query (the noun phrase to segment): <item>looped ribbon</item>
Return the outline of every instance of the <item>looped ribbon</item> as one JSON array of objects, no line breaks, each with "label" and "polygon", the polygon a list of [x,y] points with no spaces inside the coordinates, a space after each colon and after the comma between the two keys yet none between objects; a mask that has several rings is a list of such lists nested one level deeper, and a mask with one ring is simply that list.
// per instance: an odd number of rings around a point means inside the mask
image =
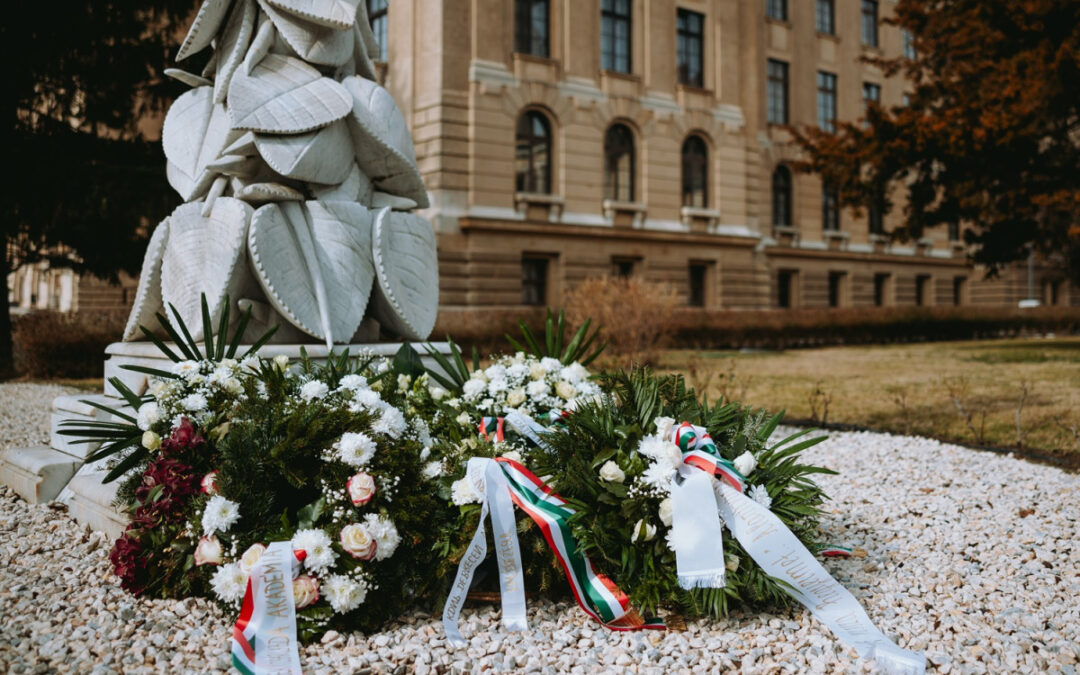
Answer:
[{"label": "looped ribbon", "polygon": [[746,551],[766,574],[785,582],[784,590],[805,606],[842,641],[855,647],[861,658],[872,660],[883,672],[901,675],[919,675],[925,672],[925,658],[922,654],[901,649],[876,628],[857,600],[831,576],[778,517],[768,509],[743,494],[746,481],[729,460],[722,458],[705,429],[684,422],[671,431],[670,440],[678,446],[683,456],[678,479],[672,490],[672,542],[675,549],[679,584],[685,588],[717,588],[725,586],[721,518]]},{"label": "looped ribbon", "polygon": [[504,417],[494,417],[486,416],[481,418],[479,425],[479,433],[486,443],[491,441],[493,436],[497,443],[505,440]]},{"label": "looped ribbon", "polygon": [[628,596],[607,577],[594,571],[588,558],[580,550],[572,535],[569,520],[575,511],[546,484],[518,462],[505,458],[471,458],[466,472],[483,497],[480,519],[476,532],[460,563],[443,612],[443,625],[449,643],[455,647],[467,644],[458,627],[458,619],[476,569],[487,554],[485,521],[490,515],[496,549],[502,605],[502,626],[508,631],[527,630],[522,568],[513,510],[514,503],[537,524],[563,569],[578,604],[587,614],[610,630],[627,631],[647,629],[664,630],[666,626],[658,619],[644,619],[631,605]]},{"label": "looped ribbon", "polygon": [[303,559],[303,551],[294,552],[290,541],[272,542],[256,563],[248,580],[240,614],[234,626],[231,653],[234,667],[245,675],[302,675],[298,649],[293,580],[299,570],[299,561]]}]

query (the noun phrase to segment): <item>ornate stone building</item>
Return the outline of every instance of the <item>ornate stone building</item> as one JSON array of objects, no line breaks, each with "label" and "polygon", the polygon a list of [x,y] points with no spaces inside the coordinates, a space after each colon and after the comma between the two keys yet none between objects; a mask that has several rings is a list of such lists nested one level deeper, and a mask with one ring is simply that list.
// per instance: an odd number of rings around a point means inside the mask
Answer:
[{"label": "ornate stone building", "polygon": [[[566,287],[593,274],[636,274],[675,285],[684,303],[709,308],[742,308],[1015,303],[1028,295],[1026,271],[1019,268],[990,283],[966,263],[958,229],[935,229],[925,240],[890,245],[884,236],[895,216],[839,211],[817,177],[792,173],[785,164],[796,156],[783,124],[830,124],[861,118],[868,98],[886,105],[902,105],[905,83],[859,61],[864,54],[899,55],[907,46],[899,29],[882,23],[894,4],[886,0],[368,0],[386,54],[385,81],[412,126],[418,160],[433,203],[427,215],[438,227],[443,308],[558,304]],[[1036,296],[1046,302],[1080,302],[1058,271],[1036,270]]]}]

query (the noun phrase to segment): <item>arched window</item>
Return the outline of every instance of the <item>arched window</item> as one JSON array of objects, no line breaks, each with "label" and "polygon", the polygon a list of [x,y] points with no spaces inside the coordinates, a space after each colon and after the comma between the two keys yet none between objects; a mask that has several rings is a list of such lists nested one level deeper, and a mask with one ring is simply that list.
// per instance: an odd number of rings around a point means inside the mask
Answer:
[{"label": "arched window", "polygon": [[551,193],[551,133],[549,121],[541,112],[531,110],[523,113],[519,118],[516,134],[516,188],[517,192],[538,193]]},{"label": "arched window", "polygon": [[708,206],[708,150],[705,142],[699,135],[692,135],[687,137],[683,144],[681,153],[682,159],[682,205],[691,207],[704,208]]},{"label": "arched window", "polygon": [[634,173],[635,169],[635,158],[634,137],[632,131],[624,124],[617,123],[610,126],[605,136],[604,148],[605,160],[605,198],[616,201],[634,201],[635,195]]},{"label": "arched window", "polygon": [[772,205],[773,217],[772,221],[774,226],[792,226],[792,178],[790,170],[785,165],[779,165],[774,171],[772,177]]}]

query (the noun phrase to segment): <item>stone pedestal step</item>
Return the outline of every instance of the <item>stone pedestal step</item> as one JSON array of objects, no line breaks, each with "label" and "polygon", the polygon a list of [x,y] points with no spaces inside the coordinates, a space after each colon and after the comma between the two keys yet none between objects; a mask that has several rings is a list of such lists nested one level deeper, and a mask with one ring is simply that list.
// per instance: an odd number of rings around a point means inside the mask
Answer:
[{"label": "stone pedestal step", "polygon": [[78,439],[59,433],[64,427],[61,423],[69,421],[115,421],[117,417],[90,405],[84,402],[89,401],[130,414],[132,410],[124,400],[99,394],[86,394],[82,395],[57,397],[53,403],[53,411],[51,415],[51,447],[82,461],[101,445],[97,443],[76,443]]},{"label": "stone pedestal step", "polygon": [[54,500],[71,479],[82,464],[81,460],[49,447],[39,446],[28,448],[9,448],[0,453],[0,483],[5,484],[30,503],[44,503]]},{"label": "stone pedestal step", "polygon": [[117,538],[122,535],[129,521],[127,515],[116,508],[114,504],[120,480],[104,485],[105,471],[80,471],[78,475],[72,479],[65,490],[61,500],[68,505],[70,515],[78,522],[86,525],[93,530],[105,532],[110,538]]}]

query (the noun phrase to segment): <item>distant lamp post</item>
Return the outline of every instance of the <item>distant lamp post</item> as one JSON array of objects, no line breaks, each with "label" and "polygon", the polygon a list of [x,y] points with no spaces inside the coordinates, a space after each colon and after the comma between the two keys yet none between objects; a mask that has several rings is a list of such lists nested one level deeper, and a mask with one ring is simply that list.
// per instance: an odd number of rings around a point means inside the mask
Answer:
[{"label": "distant lamp post", "polygon": [[1019,308],[1033,308],[1041,306],[1040,300],[1035,296],[1034,283],[1034,255],[1033,244],[1028,243],[1029,253],[1027,267],[1027,298],[1019,301]]}]

